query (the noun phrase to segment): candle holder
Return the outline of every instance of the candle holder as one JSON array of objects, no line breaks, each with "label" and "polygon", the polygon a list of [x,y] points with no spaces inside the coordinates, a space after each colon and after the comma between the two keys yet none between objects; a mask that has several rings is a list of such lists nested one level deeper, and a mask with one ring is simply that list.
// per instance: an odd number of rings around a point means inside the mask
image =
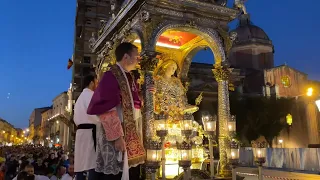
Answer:
[{"label": "candle holder", "polygon": [[188,180],[190,179],[189,172],[190,167],[192,163],[191,164],[192,154],[192,143],[190,142],[184,141],[180,143],[179,142],[175,143],[177,144],[177,149],[179,150],[180,154],[179,159],[179,163],[178,161],[179,166],[183,168],[184,172],[184,180]]},{"label": "candle holder", "polygon": [[193,134],[193,115],[191,114],[184,114],[183,117],[183,119],[180,124],[181,128],[181,134],[188,138]]},{"label": "candle holder", "polygon": [[228,127],[229,135],[232,137],[234,137],[236,133],[236,116],[233,115],[229,118],[228,123]]},{"label": "candle holder", "polygon": [[154,180],[155,180],[155,174],[157,170],[158,169],[160,168],[161,156],[162,143],[157,141],[149,141],[148,143],[147,141],[146,148],[147,152],[146,154],[147,156],[145,164],[146,168],[146,172],[147,174],[151,174],[151,179]]}]

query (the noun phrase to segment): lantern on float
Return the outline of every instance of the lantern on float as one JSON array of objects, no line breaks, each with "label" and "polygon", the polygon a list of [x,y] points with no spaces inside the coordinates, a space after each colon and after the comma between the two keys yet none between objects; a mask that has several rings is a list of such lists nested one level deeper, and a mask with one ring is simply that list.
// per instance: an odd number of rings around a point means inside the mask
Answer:
[{"label": "lantern on float", "polygon": [[238,143],[234,140],[233,139],[230,143],[230,148],[228,150],[228,155],[227,153],[229,161],[232,166],[236,166],[238,164],[239,160],[239,147]]},{"label": "lantern on float", "polygon": [[183,135],[188,138],[192,135],[193,131],[193,115],[188,113],[183,115],[183,120],[180,121],[181,133]]},{"label": "lantern on float", "polygon": [[155,179],[155,174],[158,168],[159,170],[160,166],[161,158],[162,157],[161,153],[162,147],[162,143],[157,141],[148,141],[146,144],[146,160],[145,164],[146,168],[146,173],[150,174],[152,175],[152,179]]},{"label": "lantern on float", "polygon": [[214,135],[214,133],[216,130],[216,118],[212,117],[209,113],[204,113],[202,116],[202,120],[204,128],[204,130],[207,134]]},{"label": "lantern on float", "polygon": [[228,119],[228,127],[229,135],[231,136],[235,136],[236,132],[236,116],[232,115],[231,118]]},{"label": "lantern on float", "polygon": [[184,141],[180,143],[178,141],[177,144],[177,148],[179,152],[179,160],[178,162],[179,166],[183,168],[184,172],[184,179],[189,179],[188,175],[189,173],[187,172],[191,165],[192,153],[192,143],[190,142]]},{"label": "lantern on float", "polygon": [[157,136],[158,136],[162,139],[168,134],[167,119],[167,115],[163,114],[165,113],[161,113],[159,114],[155,114],[155,119],[154,124],[156,128],[156,132]]},{"label": "lantern on float", "polygon": [[253,153],[254,157],[254,161],[260,166],[265,163],[266,159],[267,147],[267,142],[263,141],[253,141],[252,144]]}]

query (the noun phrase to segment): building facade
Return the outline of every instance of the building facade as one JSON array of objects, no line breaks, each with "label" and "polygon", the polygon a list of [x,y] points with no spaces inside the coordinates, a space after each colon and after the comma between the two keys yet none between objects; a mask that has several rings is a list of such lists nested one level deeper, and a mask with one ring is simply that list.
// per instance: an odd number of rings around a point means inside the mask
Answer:
[{"label": "building facade", "polygon": [[107,21],[111,16],[109,9],[111,10],[112,2],[114,0],[93,0],[89,1],[81,0],[77,0],[77,4],[75,26],[75,32],[73,62],[73,73],[72,80],[73,98],[74,102],[79,96],[83,89],[83,79],[86,75],[92,71],[93,66],[96,56],[89,48],[89,41],[91,37],[97,35],[98,31],[99,31],[101,22]]},{"label": "building facade", "polygon": [[29,121],[29,132],[28,136],[30,140],[31,139],[34,144],[39,144],[41,143],[41,139],[40,138],[42,134],[41,128],[42,118],[42,112],[43,112],[51,108],[52,107],[41,107],[43,108],[38,108],[34,109],[30,116]]},{"label": "building facade", "polygon": [[43,146],[48,146],[50,142],[51,138],[50,140],[50,125],[51,125],[49,121],[49,118],[52,117],[52,106],[51,108],[47,110],[42,112],[41,115],[42,120],[41,121],[40,139],[40,144],[45,145]]},{"label": "building facade", "polygon": [[22,136],[18,133],[20,132],[19,130],[14,128],[14,126],[10,124],[10,123],[5,120],[1,118],[0,119],[0,145],[12,145],[16,144],[23,143],[23,138],[19,137]]},{"label": "building facade", "polygon": [[52,109],[43,114],[43,120],[47,118],[46,125],[48,132],[44,133],[47,135],[46,140],[53,145],[57,146],[61,146],[64,148],[68,149],[71,142],[70,142],[72,138],[71,136],[71,132],[73,131],[71,120],[70,121],[71,116],[69,108],[69,97],[68,92],[63,92],[53,99],[52,103],[53,101]]}]

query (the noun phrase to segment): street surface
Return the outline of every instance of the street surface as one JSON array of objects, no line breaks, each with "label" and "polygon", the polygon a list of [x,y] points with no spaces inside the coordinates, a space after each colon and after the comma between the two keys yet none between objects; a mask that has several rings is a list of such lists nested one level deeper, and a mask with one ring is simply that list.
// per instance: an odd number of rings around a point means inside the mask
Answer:
[{"label": "street surface", "polygon": [[[285,180],[320,180],[320,175],[310,174],[299,173],[295,172],[281,171],[277,170],[263,169],[263,171],[262,173],[264,176],[263,180],[272,180],[276,179]],[[255,168],[240,167],[236,169],[237,173],[237,175],[244,177],[245,177],[245,180],[258,180],[257,173],[258,175],[258,170],[259,169]]]}]

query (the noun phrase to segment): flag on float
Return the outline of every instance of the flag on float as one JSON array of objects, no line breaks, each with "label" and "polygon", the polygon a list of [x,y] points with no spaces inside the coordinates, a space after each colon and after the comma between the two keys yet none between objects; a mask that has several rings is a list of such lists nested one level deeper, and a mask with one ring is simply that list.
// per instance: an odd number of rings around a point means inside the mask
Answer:
[{"label": "flag on float", "polygon": [[73,63],[74,62],[70,59],[68,60],[68,64],[67,68],[68,70],[72,67]]}]

